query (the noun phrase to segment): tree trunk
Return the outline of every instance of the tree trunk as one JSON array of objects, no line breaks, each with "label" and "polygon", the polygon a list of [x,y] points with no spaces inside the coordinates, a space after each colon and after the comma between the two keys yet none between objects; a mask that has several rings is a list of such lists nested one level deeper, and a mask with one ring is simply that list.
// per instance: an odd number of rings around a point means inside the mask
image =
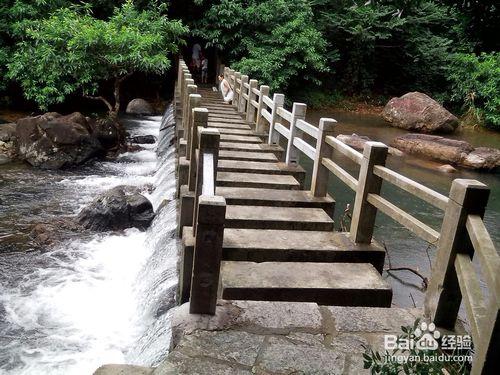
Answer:
[{"label": "tree trunk", "polygon": [[113,112],[116,116],[117,115],[120,109],[120,104],[121,106],[120,99],[120,86],[123,78],[116,78],[114,84],[114,98],[115,102],[113,110]]}]

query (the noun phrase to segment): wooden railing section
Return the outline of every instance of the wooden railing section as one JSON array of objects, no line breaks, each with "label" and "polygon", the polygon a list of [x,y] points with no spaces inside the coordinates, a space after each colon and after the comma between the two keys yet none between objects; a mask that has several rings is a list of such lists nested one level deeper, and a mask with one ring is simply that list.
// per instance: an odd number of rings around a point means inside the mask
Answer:
[{"label": "wooden railing section", "polygon": [[[271,95],[268,86],[261,85],[247,76],[225,67],[224,76],[234,90],[233,104],[252,125],[257,133],[263,133],[267,127],[267,143],[278,144],[281,137],[286,144],[285,163],[297,163],[301,153],[314,162],[312,174],[311,192],[316,198],[328,194],[328,180],[331,173],[356,193],[349,236],[357,243],[371,243],[377,212],[381,212],[402,225],[422,239],[437,246],[437,255],[433,267],[425,304],[426,312],[439,327],[451,328],[455,326],[460,305],[463,300],[471,327],[475,350],[472,374],[490,374],[497,368],[500,337],[500,259],[482,219],[489,195],[489,188],[478,181],[458,179],[454,180],[448,197],[441,194],[392,170],[385,166],[388,150],[385,144],[377,142],[367,142],[362,154],[334,137],[336,120],[321,118],[318,127],[305,121],[306,105],[302,103],[293,103],[291,111],[285,108],[285,95],[277,93]],[[382,196],[381,189],[383,183],[391,184],[400,190],[429,204],[444,212],[444,218],[439,232]],[[178,80],[181,86],[179,90],[183,105],[183,118],[189,118],[182,125],[188,127],[188,123],[198,121],[201,109],[196,109],[190,115],[190,109],[197,101],[192,101],[193,83],[185,65],[181,62]],[[337,153],[349,159],[360,167],[357,179],[333,159]],[[488,300],[485,301],[472,260],[475,251],[478,255],[487,288]],[[315,140],[316,144],[311,144],[304,139],[304,134]],[[219,218],[223,217],[225,210],[220,209]],[[198,216],[198,232],[200,229],[200,216]],[[192,184],[190,171],[190,189]]]}]

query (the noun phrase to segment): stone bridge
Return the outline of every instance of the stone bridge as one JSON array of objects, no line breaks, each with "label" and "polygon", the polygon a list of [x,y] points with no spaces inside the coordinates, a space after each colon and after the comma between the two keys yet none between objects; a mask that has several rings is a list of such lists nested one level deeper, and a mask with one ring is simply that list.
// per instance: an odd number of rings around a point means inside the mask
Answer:
[{"label": "stone bridge", "polygon": [[[306,104],[294,103],[287,111],[283,94],[271,94],[268,87],[226,67],[222,73],[235,92],[232,104],[224,103],[220,93],[208,87],[197,87],[185,63],[180,59],[176,92],[178,152],[178,191],[180,200],[179,233],[182,238],[180,285],[180,302],[189,302],[190,314],[215,314],[218,300],[310,302],[326,306],[391,307],[392,288],[381,276],[385,254],[384,249],[372,238],[377,211],[382,212],[437,248],[424,308],[427,317],[439,327],[454,330],[460,305],[464,304],[475,349],[473,373],[492,373],[498,366],[500,288],[500,259],[482,219],[489,196],[489,188],[479,181],[455,179],[447,197],[386,167],[387,146],[378,142],[367,142],[362,154],[335,138],[335,119],[322,118],[316,126],[305,121]],[[381,196],[381,184],[389,184],[442,210],[445,216],[439,232]],[[333,226],[334,197],[327,194],[327,182],[331,173],[356,193],[349,232],[335,232]],[[359,165],[359,175],[355,178],[334,160],[338,153]],[[298,162],[299,156],[311,159],[313,166],[310,189],[304,190],[305,172]],[[481,275],[477,273],[472,261],[473,254],[479,259]],[[485,298],[480,287],[480,277],[484,280],[488,292]]]}]

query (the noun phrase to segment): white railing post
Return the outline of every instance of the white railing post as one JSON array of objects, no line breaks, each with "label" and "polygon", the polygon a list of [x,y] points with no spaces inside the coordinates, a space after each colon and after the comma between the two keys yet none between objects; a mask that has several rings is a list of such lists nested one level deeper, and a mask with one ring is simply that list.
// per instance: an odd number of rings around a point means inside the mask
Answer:
[{"label": "white railing post", "polygon": [[252,104],[252,101],[255,101],[256,97],[256,94],[252,91],[257,88],[258,84],[258,81],[252,78],[249,82],[248,100],[247,104],[246,113],[246,121],[249,122],[254,123],[255,121],[255,108]]},{"label": "white railing post", "polygon": [[270,91],[270,90],[269,86],[263,85],[261,85],[260,88],[259,98],[256,116],[256,120],[255,131],[257,133],[261,132],[262,123],[263,121],[262,110],[265,106],[264,102],[263,101],[264,96],[268,96]]},{"label": "white railing post", "polygon": [[239,98],[240,98],[238,105],[238,112],[245,112],[246,110],[247,99],[245,99],[246,90],[245,84],[248,83],[249,78],[248,75],[242,75],[241,78],[240,90],[240,94]]},{"label": "white railing post", "polygon": [[196,187],[197,160],[196,155],[196,151],[199,147],[199,134],[200,128],[206,128],[208,123],[208,117],[209,111],[205,108],[194,108],[192,112],[193,119],[192,132],[192,139],[189,151],[189,156],[190,163],[188,181],[188,190],[194,192]]},{"label": "white railing post", "polygon": [[350,232],[351,239],[356,243],[371,243],[376,218],[377,208],[372,205],[366,200],[369,193],[379,194],[382,186],[382,179],[373,173],[373,169],[375,165],[380,165],[384,166],[389,148],[385,144],[378,142],[367,142],[364,147],[363,156],[361,163],[356,194],[351,223]]},{"label": "white railing post", "polygon": [[[233,97],[233,101],[232,105],[238,108],[238,106],[240,98],[240,94],[239,94],[241,87],[241,73],[239,72],[235,72],[234,75],[234,80]],[[238,83],[238,80],[240,80],[240,83]]]},{"label": "white railing post", "polygon": [[329,171],[322,163],[322,158],[330,158],[333,151],[330,146],[326,142],[326,137],[334,135],[336,120],[328,118],[321,118],[319,124],[318,136],[316,144],[316,149],[314,162],[311,183],[311,194],[315,197],[322,197],[326,196],[328,187]]},{"label": "white railing post", "polygon": [[286,153],[286,157],[285,161],[287,165],[294,164],[298,163],[298,159],[299,155],[298,151],[293,144],[294,136],[299,136],[299,132],[296,126],[296,122],[299,120],[305,120],[307,105],[303,103],[294,103],[292,108],[292,112],[289,131],[289,136]]},{"label": "white railing post", "polygon": [[189,94],[189,100],[186,115],[186,124],[187,126],[184,132],[184,137],[186,140],[186,160],[189,160],[190,156],[191,145],[194,131],[193,125],[194,123],[192,119],[193,113],[193,109],[200,106],[202,98],[200,94]]},{"label": "white railing post", "polygon": [[278,117],[277,110],[279,107],[283,107],[284,106],[285,96],[282,94],[274,94],[273,99],[273,104],[271,108],[271,121],[269,129],[268,142],[268,144],[277,144],[279,141],[279,136],[276,131],[275,132],[274,126]]},{"label": "white railing post", "polygon": [[462,299],[454,264],[458,252],[472,255],[474,250],[467,232],[466,225],[467,215],[472,214],[483,216],[489,196],[489,188],[479,181],[463,179],[455,179],[452,183],[449,195],[449,199],[441,227],[441,232],[437,248],[436,258],[432,267],[431,277],[425,300],[425,310],[437,326],[450,329],[454,327]]}]

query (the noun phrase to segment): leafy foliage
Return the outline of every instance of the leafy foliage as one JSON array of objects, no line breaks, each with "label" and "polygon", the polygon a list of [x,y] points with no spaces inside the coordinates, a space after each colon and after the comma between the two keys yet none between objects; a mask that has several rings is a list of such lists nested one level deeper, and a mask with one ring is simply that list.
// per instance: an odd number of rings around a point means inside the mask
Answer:
[{"label": "leafy foliage", "polygon": [[216,46],[227,54],[233,67],[266,83],[273,89],[287,89],[293,81],[298,78],[316,82],[314,73],[327,71],[327,56],[325,56],[326,42],[315,26],[313,12],[308,2],[301,0],[297,1],[287,0],[246,1],[240,0],[222,0],[207,10],[202,21],[196,25],[196,34],[206,39],[209,46]]},{"label": "leafy foliage", "polygon": [[476,124],[480,124],[484,123],[488,126],[495,128],[500,129],[500,52],[484,53],[478,55],[474,54],[458,53],[453,56],[451,65],[449,68],[448,78],[451,84],[451,95],[450,99],[458,103],[463,103],[468,119],[472,121]]},{"label": "leafy foliage", "polygon": [[102,96],[92,97],[103,100],[110,111],[117,112],[120,106],[119,91],[121,82],[135,72],[156,73],[163,73],[171,66],[167,54],[177,51],[177,47],[187,29],[178,21],[170,21],[157,10],[138,10],[131,1],[126,1],[120,8],[116,8],[112,16],[107,20],[95,19],[87,8],[74,6],[56,10],[49,18],[25,21],[23,25],[24,39],[16,45],[16,50],[8,66],[8,76],[20,83],[26,97],[38,103],[41,108],[46,109],[48,105],[63,102],[68,95],[79,92],[86,96],[98,94],[101,83],[114,79],[114,106]]}]

